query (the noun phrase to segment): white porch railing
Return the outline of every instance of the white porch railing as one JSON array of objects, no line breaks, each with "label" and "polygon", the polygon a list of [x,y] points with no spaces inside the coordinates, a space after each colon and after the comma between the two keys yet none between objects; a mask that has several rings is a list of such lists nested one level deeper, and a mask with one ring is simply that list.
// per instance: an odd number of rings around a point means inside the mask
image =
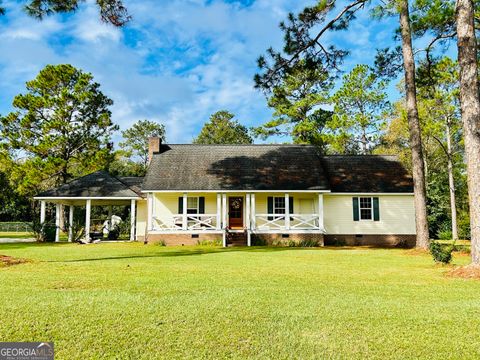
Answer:
[{"label": "white porch railing", "polygon": [[[286,221],[286,215],[282,214],[256,214],[255,217],[256,229],[261,230],[287,230]],[[289,214],[290,221],[289,222],[289,229],[294,230],[320,230],[319,223],[319,214]]]},{"label": "white porch railing", "polygon": [[216,222],[217,214],[187,214],[187,230],[209,230],[216,229]]},{"label": "white porch railing", "polygon": [[255,218],[257,219],[255,221],[257,226],[256,227],[260,230],[280,230],[285,228],[285,215],[279,214],[256,214]]},{"label": "white porch railing", "polygon": [[319,215],[317,214],[293,214],[291,215],[290,216],[290,228],[293,229],[319,229]]},{"label": "white porch railing", "polygon": [[[217,214],[187,214],[186,218],[187,222],[187,230],[215,230],[217,227]],[[153,216],[153,231],[162,231],[183,230],[183,214],[175,214],[170,218],[166,219],[162,219],[158,217]]]}]

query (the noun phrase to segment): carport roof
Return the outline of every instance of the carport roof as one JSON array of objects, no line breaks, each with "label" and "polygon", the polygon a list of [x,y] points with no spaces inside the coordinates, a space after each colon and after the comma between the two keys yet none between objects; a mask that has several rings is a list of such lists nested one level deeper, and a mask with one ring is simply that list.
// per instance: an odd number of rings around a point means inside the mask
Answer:
[{"label": "carport roof", "polygon": [[142,196],[139,188],[144,178],[138,177],[116,177],[109,174],[105,171],[98,171],[74,180],[57,188],[51,189],[38,194],[35,199],[75,198],[104,199],[137,199]]}]

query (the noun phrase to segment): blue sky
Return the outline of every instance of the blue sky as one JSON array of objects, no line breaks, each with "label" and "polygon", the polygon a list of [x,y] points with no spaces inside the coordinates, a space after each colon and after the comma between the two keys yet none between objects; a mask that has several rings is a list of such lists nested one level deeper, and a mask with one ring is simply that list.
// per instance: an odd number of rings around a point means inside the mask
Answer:
[{"label": "blue sky", "polygon": [[[226,109],[236,114],[239,121],[248,126],[257,125],[269,119],[271,112],[263,95],[253,88],[253,76],[256,71],[256,58],[270,46],[279,49],[282,45],[282,34],[277,26],[290,11],[297,12],[315,0],[160,0],[124,1],[134,19],[124,28],[118,29],[100,22],[96,7],[92,1],[87,1],[75,15],[49,17],[40,22],[26,16],[21,10],[21,1],[4,0],[8,15],[0,18],[0,115],[12,111],[11,102],[14,96],[25,89],[25,82],[35,77],[39,70],[47,64],[69,63],[93,74],[105,94],[114,100],[113,119],[123,130],[139,119],[149,119],[164,123],[167,129],[167,141],[179,143],[191,141],[211,114],[219,109]],[[372,63],[376,48],[391,45],[396,20],[372,21],[365,11],[348,31],[329,35],[327,40],[352,51],[343,68],[347,71],[356,63]],[[392,85],[388,94],[393,98],[397,97]]]}]

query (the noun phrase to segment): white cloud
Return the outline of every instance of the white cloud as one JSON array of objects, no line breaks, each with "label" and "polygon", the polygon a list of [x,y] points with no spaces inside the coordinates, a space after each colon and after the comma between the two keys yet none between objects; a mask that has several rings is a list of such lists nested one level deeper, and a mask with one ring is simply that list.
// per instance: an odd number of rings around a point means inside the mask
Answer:
[{"label": "white cloud", "polygon": [[[133,17],[125,29],[118,29],[100,22],[95,4],[90,0],[75,15],[50,17],[41,22],[29,18],[19,10],[18,2],[12,0],[6,3],[8,10],[7,16],[0,19],[0,73],[3,82],[0,91],[0,114],[10,111],[9,103],[14,95],[24,90],[24,83],[35,76],[40,69],[47,64],[69,63],[92,73],[104,92],[114,100],[113,117],[123,130],[137,120],[145,118],[166,123],[168,141],[189,143],[212,112],[225,108],[236,114],[241,121],[250,126],[267,120],[270,113],[263,95],[253,88],[253,76],[256,71],[256,58],[270,46],[281,48],[283,39],[277,24],[291,11],[297,12],[307,5],[311,4],[311,0],[292,1],[286,0],[257,0],[250,7],[216,0],[208,2],[204,0],[141,1],[127,0],[126,4]],[[367,36],[350,39],[350,46],[363,49],[363,56],[372,49],[370,30],[368,24],[358,24],[356,31]]]}]

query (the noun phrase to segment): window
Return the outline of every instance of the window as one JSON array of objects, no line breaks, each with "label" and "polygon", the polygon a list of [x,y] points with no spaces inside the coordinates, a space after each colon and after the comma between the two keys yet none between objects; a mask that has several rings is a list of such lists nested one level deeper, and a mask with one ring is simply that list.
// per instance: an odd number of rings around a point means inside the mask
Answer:
[{"label": "window", "polygon": [[285,197],[274,197],[273,209],[273,213],[276,214],[284,214],[286,213],[285,204]]},{"label": "window", "polygon": [[199,212],[199,198],[197,197],[188,197],[187,200],[187,214],[198,214]]},{"label": "window", "polygon": [[372,202],[372,198],[370,197],[360,197],[359,200],[359,214],[360,220],[372,220],[373,216],[372,215],[373,211]]}]

